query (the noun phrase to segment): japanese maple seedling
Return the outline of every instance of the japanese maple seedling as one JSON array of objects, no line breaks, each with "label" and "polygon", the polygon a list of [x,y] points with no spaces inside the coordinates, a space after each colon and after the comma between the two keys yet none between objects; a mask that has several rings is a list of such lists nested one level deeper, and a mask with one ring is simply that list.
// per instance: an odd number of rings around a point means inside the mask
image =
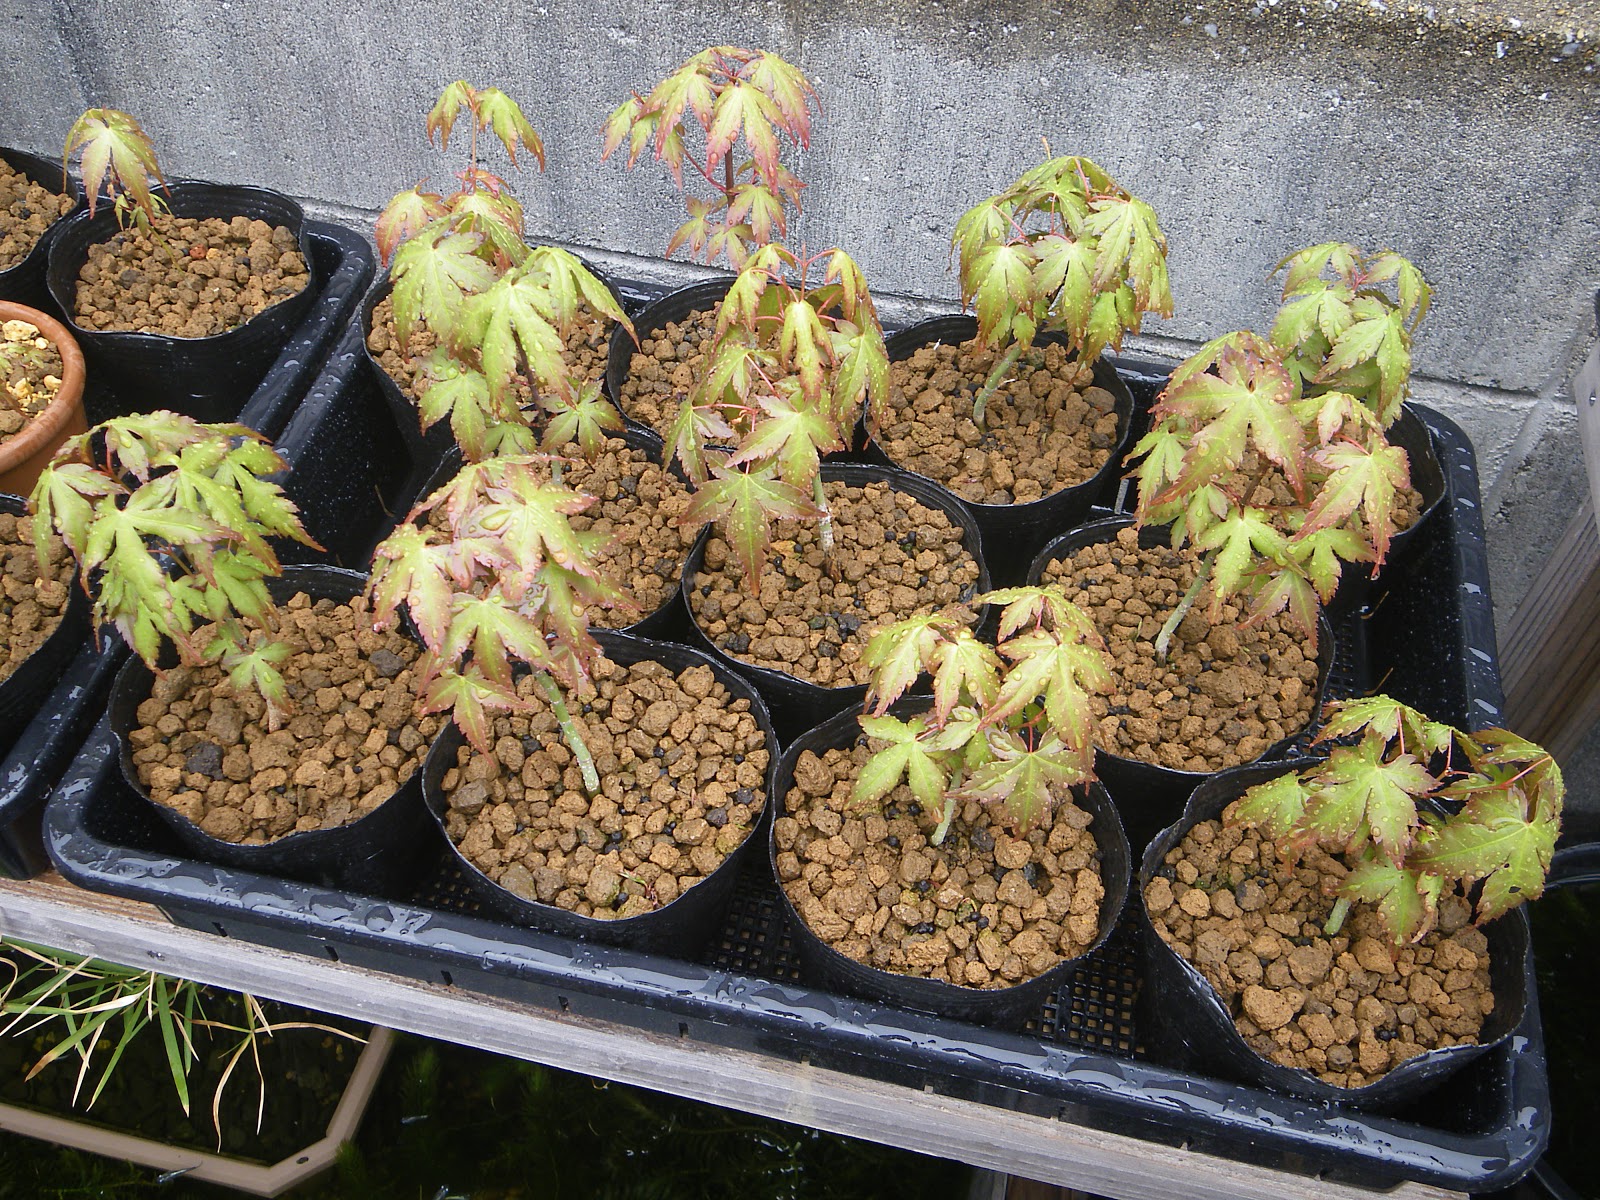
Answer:
[{"label": "japanese maple seedling", "polygon": [[[1070,788],[1093,780],[1092,694],[1109,692],[1113,682],[1103,643],[1092,622],[1054,586],[1005,589],[979,597],[975,603],[1003,603],[997,648],[978,640],[967,621],[949,612],[918,616],[875,631],[862,660],[872,669],[862,731],[886,744],[873,754],[858,778],[852,798],[859,806],[877,803],[904,780],[925,809],[941,816],[930,842],[941,845],[961,801],[978,800],[998,806],[1014,829],[1023,834],[1067,795]],[[933,701],[929,712],[903,720],[886,712],[924,672],[933,678]]]},{"label": "japanese maple seedling", "polygon": [[610,290],[571,253],[551,247],[530,248],[523,242],[523,212],[506,181],[480,167],[480,134],[493,134],[516,166],[519,148],[544,165],[543,145],[516,103],[497,88],[477,89],[459,80],[446,88],[426,121],[430,143],[436,133],[444,150],[458,119],[466,118],[469,130],[468,165],[457,174],[462,186],[448,197],[424,191],[420,184],[396,196],[379,217],[376,238],[385,262],[393,255],[393,317],[403,345],[419,327],[431,332],[438,343],[422,364],[418,401],[423,429],[448,417],[456,440],[469,460],[533,452],[540,442],[518,399],[518,382],[531,382],[541,407],[582,427],[620,428],[620,416],[609,415],[596,382],[577,379],[563,352],[563,340],[587,313],[632,327]]},{"label": "japanese maple seedling", "polygon": [[[755,249],[787,234],[788,209],[800,210],[799,195],[804,185],[780,160],[783,138],[802,150],[809,145],[811,106],[818,103],[814,87],[797,68],[770,52],[717,45],[694,55],[644,97],[634,94],[614,110],[604,126],[603,161],[627,142],[630,170],[647,147],[653,147],[655,159],[665,162],[682,192],[685,162],[712,187],[712,198],[686,197],[689,218],[674,233],[665,252],[669,256],[682,246],[709,263],[723,255],[737,270]],[[687,116],[700,127],[704,145],[698,157],[686,138]],[[742,137],[747,159],[735,154]]]},{"label": "japanese maple seedling", "polygon": [[986,402],[1041,332],[1061,333],[1081,363],[1092,364],[1107,346],[1120,348],[1125,332],[1138,332],[1144,313],[1173,314],[1164,240],[1152,208],[1122,188],[1090,159],[1059,156],[1028,171],[1007,189],[971,208],[958,222],[951,244],[958,253],[963,305],[975,305],[981,342],[1001,354],[974,403],[974,421],[982,428]]},{"label": "japanese maple seedling", "polygon": [[[785,517],[819,519],[824,552],[833,551],[831,517],[820,473],[821,455],[844,448],[866,395],[881,398],[886,394],[888,363],[880,321],[858,266],[840,249],[805,258],[775,244],[755,252],[733,283],[718,313],[718,328],[706,372],[683,403],[670,431],[669,448],[698,490],[680,521],[687,526],[719,520],[733,555],[756,593],[775,521]],[[825,262],[822,284],[809,286],[808,273]]]},{"label": "japanese maple seedling", "polygon": [[[96,622],[113,622],[129,646],[153,670],[165,643],[171,643],[183,665],[219,662],[236,690],[256,689],[266,702],[269,725],[275,729],[292,707],[279,668],[290,650],[276,635],[278,620],[263,580],[281,572],[268,538],[284,537],[318,548],[302,526],[295,506],[268,477],[286,466],[262,436],[240,425],[207,425],[164,411],[110,420],[67,442],[38,480],[31,499],[39,562],[47,562],[48,531],[53,527],[77,559],[85,587],[93,597]],[[212,638],[203,645],[195,636],[200,625],[213,626]]]},{"label": "japanese maple seedling", "polygon": [[1542,748],[1500,728],[1465,733],[1384,696],[1332,703],[1320,739],[1357,739],[1333,749],[1324,764],[1252,787],[1231,811],[1231,822],[1258,826],[1292,856],[1312,846],[1343,855],[1352,868],[1339,887],[1326,932],[1337,934],[1353,901],[1370,901],[1397,944],[1417,941],[1434,926],[1439,898],[1455,887],[1469,894],[1476,887],[1476,921],[1488,921],[1541,894],[1559,833],[1565,788],[1559,766]]},{"label": "japanese maple seedling", "polygon": [[82,114],[69,130],[63,152],[64,165],[79,155],[79,167],[91,218],[103,197],[110,195],[119,227],[126,229],[130,222],[146,230],[155,218],[170,211],[164,201],[153,193],[152,181],[166,191],[167,186],[158,166],[152,143],[135,118],[119,110],[93,107]]},{"label": "japanese maple seedling", "polygon": [[[1358,356],[1359,347],[1373,344],[1371,333],[1343,342],[1305,324],[1316,308],[1333,334],[1354,329],[1341,315],[1339,286],[1321,284],[1318,263],[1345,260],[1347,248],[1316,247],[1289,258],[1291,295],[1274,329],[1286,347],[1247,332],[1230,333],[1209,343],[1179,367],[1152,411],[1152,429],[1132,450],[1139,485],[1138,524],[1171,526],[1174,546],[1192,543],[1203,555],[1200,572],[1156,640],[1163,658],[1177,627],[1209,581],[1214,614],[1230,596],[1244,596],[1256,621],[1283,610],[1315,646],[1318,597],[1328,602],[1338,587],[1342,562],[1383,563],[1396,530],[1397,497],[1410,483],[1408,458],[1384,436],[1384,396],[1404,397],[1407,379],[1385,377],[1401,360],[1384,357],[1388,367]],[[1385,254],[1382,269],[1397,274],[1418,313],[1428,292],[1414,266]],[[1365,321],[1381,337],[1395,336],[1400,309]],[[1348,392],[1317,380],[1347,380],[1367,392]],[[1356,297],[1362,312],[1385,303],[1363,293]],[[1409,335],[1404,334],[1405,363],[1409,365]]]},{"label": "japanese maple seedling", "polygon": [[[466,466],[455,478],[424,500],[375,552],[371,587],[376,625],[383,628],[403,605],[426,648],[419,665],[423,713],[449,710],[469,741],[483,753],[491,752],[491,710],[525,711],[528,703],[516,693],[513,663],[527,664],[548,699],[592,793],[600,787],[593,760],[565,704],[561,689],[578,687],[598,650],[587,625],[590,608],[628,607],[622,595],[592,564],[608,535],[573,530],[568,518],[592,506],[594,499],[538,475],[538,456],[513,456]],[[424,520],[435,511],[443,516],[443,529]]]}]

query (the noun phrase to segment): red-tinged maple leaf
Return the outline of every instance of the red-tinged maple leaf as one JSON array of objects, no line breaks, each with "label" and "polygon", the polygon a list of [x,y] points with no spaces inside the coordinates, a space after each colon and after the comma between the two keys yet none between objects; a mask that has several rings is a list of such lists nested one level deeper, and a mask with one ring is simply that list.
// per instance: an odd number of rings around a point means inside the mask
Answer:
[{"label": "red-tinged maple leaf", "polygon": [[629,153],[626,163],[627,169],[634,166],[639,154],[650,139],[657,119],[654,114],[647,115],[642,99],[635,94],[627,98],[612,111],[602,128],[603,142],[601,160],[606,161],[626,140],[629,144]]},{"label": "red-tinged maple leaf", "polygon": [[1456,733],[1449,725],[1431,720],[1425,713],[1383,695],[1331,701],[1324,708],[1323,721],[1317,741],[1342,739],[1371,731],[1422,759],[1449,752]]},{"label": "red-tinged maple leaf", "polygon": [[556,451],[569,444],[576,444],[585,458],[594,458],[604,447],[608,433],[619,432],[625,427],[621,415],[614,404],[602,394],[598,383],[586,380],[575,395],[556,393],[541,393],[540,404],[551,417],[546,425],[541,440],[541,447],[548,451]]},{"label": "red-tinged maple leaf", "polygon": [[709,449],[714,446],[724,446],[735,438],[734,431],[723,417],[720,406],[694,404],[692,400],[681,404],[668,430],[666,440],[670,461],[674,459],[680,463],[689,481],[696,486],[702,486],[710,476]]},{"label": "red-tinged maple leaf", "polygon": [[1090,694],[1110,691],[1112,678],[1103,648],[1082,640],[1067,640],[1054,632],[1035,629],[1006,641],[998,649],[1011,662],[993,704],[986,710],[985,719],[992,726],[1043,698],[1044,712],[1055,735],[1079,757],[1087,770],[1093,759],[1093,716],[1089,702]]},{"label": "red-tinged maple leaf", "polygon": [[449,340],[467,299],[488,289],[496,281],[496,271],[477,254],[482,242],[481,234],[449,233],[434,237],[431,229],[406,240],[396,252],[391,270],[393,282],[392,302],[397,330],[404,339],[422,322],[442,340]]},{"label": "red-tinged maple leaf", "polygon": [[1211,581],[1214,613],[1219,613],[1226,598],[1244,590],[1247,573],[1258,563],[1278,564],[1283,561],[1288,547],[1288,539],[1276,529],[1268,516],[1256,508],[1234,508],[1195,541],[1196,548],[1203,552],[1215,551]]},{"label": "red-tinged maple leaf", "polygon": [[1375,904],[1381,921],[1397,944],[1419,941],[1436,922],[1438,900],[1442,892],[1444,881],[1441,877],[1415,868],[1398,866],[1382,858],[1363,861],[1348,874],[1340,888],[1340,896]]},{"label": "red-tinged maple leaf", "polygon": [[420,707],[423,713],[448,711],[471,744],[482,754],[492,753],[491,711],[523,711],[528,707],[512,687],[485,679],[470,665],[466,670],[441,669],[431,680],[423,694]]},{"label": "red-tinged maple leaf", "polygon": [[1315,589],[1299,571],[1290,568],[1273,571],[1252,585],[1254,596],[1250,616],[1243,624],[1249,626],[1256,625],[1278,613],[1286,614],[1306,642],[1309,653],[1316,654],[1319,640],[1318,618],[1320,610]]},{"label": "red-tinged maple leaf", "polygon": [[1410,484],[1406,452],[1400,447],[1383,444],[1374,449],[1353,442],[1340,442],[1318,449],[1310,457],[1330,474],[1320,486],[1295,540],[1302,540],[1320,529],[1336,526],[1358,512],[1367,529],[1376,564],[1384,560],[1395,524],[1394,514],[1396,494]]},{"label": "red-tinged maple leaf", "polygon": [[377,219],[375,227],[375,239],[382,264],[386,267],[399,245],[447,212],[441,196],[436,193],[422,191],[420,185],[401,192],[391,199]]},{"label": "red-tinged maple leaf", "polygon": [[946,634],[958,627],[957,622],[947,614],[932,612],[913,616],[873,631],[862,657],[863,664],[870,673],[866,702],[867,709],[880,716],[913,685],[922,673],[931,669],[935,649]]},{"label": "red-tinged maple leaf", "polygon": [[1299,829],[1305,817],[1308,803],[1313,793],[1297,772],[1290,771],[1265,782],[1253,786],[1242,795],[1229,817],[1233,823],[1261,828],[1274,841],[1286,841]]},{"label": "red-tinged maple leaf", "polygon": [[502,269],[521,263],[529,250],[523,241],[523,211],[519,202],[508,193],[497,195],[487,190],[469,188],[451,197],[448,203],[445,224],[454,232],[478,235],[484,239],[483,248],[491,252],[496,266]]},{"label": "red-tinged maple leaf", "polygon": [[717,520],[734,559],[740,566],[752,594],[759,594],[761,573],[765,565],[773,522],[782,518],[815,519],[823,515],[803,492],[777,477],[777,467],[770,464],[746,473],[720,466],[713,468],[713,477],[696,491],[687,509],[680,515],[678,524],[690,527]]},{"label": "red-tinged maple leaf", "polygon": [[1059,632],[1076,640],[1086,640],[1093,643],[1098,636],[1092,621],[1069,600],[1059,584],[1033,585],[991,591],[977,598],[978,603],[1003,605],[997,638],[1001,643],[1029,624]]},{"label": "red-tinged maple leaf", "polygon": [[1368,834],[1394,865],[1399,865],[1410,851],[1417,822],[1416,798],[1429,795],[1440,783],[1414,756],[1404,753],[1386,754],[1386,743],[1382,736],[1371,732],[1356,747],[1336,747],[1326,764],[1313,775],[1314,794],[1307,806],[1305,828],[1327,846],[1353,846]]},{"label": "red-tinged maple leaf", "polygon": [[983,709],[993,704],[998,696],[1001,662],[994,648],[978,640],[969,627],[961,626],[946,632],[933,649],[930,666],[933,675],[934,711],[936,720],[942,725],[946,723],[955,709],[963,703]]},{"label": "red-tinged maple leaf", "polygon": [[1418,866],[1470,884],[1483,881],[1476,908],[1479,922],[1496,918],[1525,900],[1537,899],[1542,893],[1559,833],[1559,813],[1543,806],[1532,806],[1520,787],[1510,784],[1478,790],[1457,814],[1447,818],[1413,860]]},{"label": "red-tinged maple leaf", "polygon": [[402,603],[427,646],[438,647],[443,644],[450,619],[450,604],[454,589],[448,548],[432,543],[426,530],[408,521],[399,525],[375,550],[369,592],[374,606],[373,620],[376,627],[388,627]]},{"label": "red-tinged maple leaf", "polygon": [[1056,805],[1069,797],[1071,787],[1090,781],[1092,757],[1086,762],[1076,748],[1065,744],[1051,731],[1033,749],[1013,731],[997,731],[989,735],[988,744],[994,760],[975,770],[955,796],[961,800],[971,799],[1001,807],[1019,834],[1024,834]]},{"label": "red-tinged maple leaf", "polygon": [[105,196],[127,196],[148,222],[157,216],[159,203],[152,194],[151,179],[167,190],[151,141],[133,116],[115,109],[91,108],[78,117],[68,132],[63,152],[63,162],[70,162],[75,153],[80,154],[79,169],[91,217],[95,214],[98,202]]},{"label": "red-tinged maple leaf", "polygon": [[799,396],[787,396],[780,393],[761,397],[762,416],[728,462],[731,467],[764,460],[776,464],[781,478],[801,491],[808,490],[819,471],[820,455],[845,448],[845,443],[838,428],[824,415]]},{"label": "red-tinged maple leaf", "polygon": [[[1095,271],[1091,282],[1096,292],[1112,291],[1125,280],[1133,292],[1139,310],[1156,312],[1165,316],[1172,316],[1172,301],[1166,266],[1166,241],[1159,228],[1154,211],[1148,204],[1130,196],[1110,196],[1091,201],[1091,212],[1084,223],[1085,230],[1098,238]],[[1130,328],[1137,332],[1138,323],[1136,318]]]},{"label": "red-tinged maple leaf", "polygon": [[810,108],[814,103],[820,110],[820,101],[813,86],[800,70],[776,55],[758,50],[745,69],[745,76],[760,93],[769,98],[778,112],[780,126],[799,147],[809,146]]},{"label": "red-tinged maple leaf", "polygon": [[[1237,469],[1247,448],[1253,447],[1281,468],[1298,491],[1301,482],[1300,453],[1306,439],[1288,404],[1293,398],[1293,382],[1269,345],[1253,335],[1242,335],[1219,351],[1214,373],[1188,375],[1182,384],[1169,385],[1161,405],[1164,411],[1185,419],[1194,430],[1194,450],[1183,481],[1207,482],[1214,477],[1219,463]],[[1193,465],[1204,459],[1204,470]],[[1215,463],[1206,453],[1215,452]]]},{"label": "red-tinged maple leaf", "polygon": [[545,165],[545,154],[541,139],[516,103],[498,88],[489,87],[478,92],[475,114],[479,123],[479,128],[493,133],[501,142],[514,165],[518,165],[517,151],[519,146],[534,156],[541,171]]},{"label": "red-tinged maple leaf", "polygon": [[923,718],[917,715],[904,722],[892,716],[863,716],[858,719],[863,732],[885,745],[877,748],[861,770],[852,791],[852,806],[863,807],[875,804],[905,780],[918,800],[930,810],[941,809],[949,779],[952,756],[946,752],[931,751],[923,739],[927,727]]}]

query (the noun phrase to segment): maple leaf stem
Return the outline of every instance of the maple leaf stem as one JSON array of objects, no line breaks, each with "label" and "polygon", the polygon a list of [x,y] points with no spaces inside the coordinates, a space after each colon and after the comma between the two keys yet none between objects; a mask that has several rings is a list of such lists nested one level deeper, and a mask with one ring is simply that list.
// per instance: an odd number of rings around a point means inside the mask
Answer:
[{"label": "maple leaf stem", "polygon": [[581,771],[586,791],[592,796],[600,791],[600,780],[591,754],[566,706],[564,698],[554,679],[546,671],[537,671],[535,677],[551,706],[569,749],[573,752]]},{"label": "maple leaf stem", "polygon": [[954,797],[947,793],[943,803],[941,819],[937,827],[929,837],[929,844],[936,846],[942,845],[947,836],[956,811],[956,801]]},{"label": "maple leaf stem", "polygon": [[1022,350],[1021,342],[1013,342],[989,374],[973,405],[973,421],[980,430],[985,427],[985,417],[987,402],[1019,360]]},{"label": "maple leaf stem", "polygon": [[1172,638],[1198,598],[1210,576],[1217,552],[1213,551],[1206,555],[1195,578],[1176,608],[1166,621],[1158,635],[1155,644],[1158,660],[1166,662]]},{"label": "maple leaf stem", "polygon": [[819,521],[819,531],[824,554],[829,556],[833,554],[835,544],[831,513],[827,503],[823,481],[820,472],[813,477],[813,498],[822,515]]},{"label": "maple leaf stem", "polygon": [[1340,897],[1336,902],[1324,927],[1324,932],[1330,937],[1336,936],[1340,931],[1351,906],[1351,900],[1347,897]]},{"label": "maple leaf stem", "polygon": [[731,197],[734,191],[735,185],[733,159],[731,153],[724,157],[724,178],[723,189],[726,195]]}]

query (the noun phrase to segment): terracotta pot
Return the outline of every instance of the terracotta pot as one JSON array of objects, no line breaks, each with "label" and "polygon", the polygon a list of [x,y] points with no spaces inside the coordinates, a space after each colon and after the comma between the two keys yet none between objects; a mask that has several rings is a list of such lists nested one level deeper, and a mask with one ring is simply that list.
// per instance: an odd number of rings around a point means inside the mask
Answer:
[{"label": "terracotta pot", "polygon": [[0,444],[0,491],[28,497],[43,469],[56,451],[68,438],[87,431],[83,401],[85,374],[84,358],[78,344],[64,325],[39,310],[0,300],[0,322],[19,320],[33,325],[55,345],[63,361],[62,383],[54,400],[27,424],[19,434]]}]

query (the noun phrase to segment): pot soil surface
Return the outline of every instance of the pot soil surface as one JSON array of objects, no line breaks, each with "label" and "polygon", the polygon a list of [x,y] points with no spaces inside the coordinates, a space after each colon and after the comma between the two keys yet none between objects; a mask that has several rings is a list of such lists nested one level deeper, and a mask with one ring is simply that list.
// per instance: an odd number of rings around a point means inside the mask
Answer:
[{"label": "pot soil surface", "polygon": [[962,344],[940,344],[918,348],[911,357],[891,364],[891,396],[874,437],[895,464],[937,481],[969,502],[998,505],[1029,503],[1092,478],[1107,461],[1118,436],[1113,394],[1093,385],[1092,367],[1081,364],[1060,344],[1038,345],[1025,354],[987,403],[983,428],[972,420],[972,404],[998,357],[975,338]]},{"label": "pot soil surface", "polygon": [[703,570],[694,579],[689,603],[701,631],[722,651],[742,661],[783,672],[826,688],[866,683],[869,674],[859,661],[874,628],[971,598],[979,573],[977,562],[962,544],[963,529],[946,515],[879,481],[860,488],[830,481],[824,485],[833,518],[835,546],[831,556],[823,551],[817,522],[779,521],[757,595],[752,595],[726,544],[715,528],[706,545]]},{"label": "pot soil surface", "polygon": [[[580,533],[594,529],[611,539],[595,557],[595,565],[604,578],[622,586],[635,607],[631,609],[590,609],[591,625],[619,630],[649,615],[666,603],[677,589],[682,567],[699,529],[678,527],[676,520],[688,506],[692,495],[678,477],[660,467],[646,450],[630,447],[620,438],[607,438],[602,452],[591,462],[579,456],[561,461],[563,483],[599,501],[587,511],[567,517],[569,522]],[[429,514],[429,524],[447,534],[447,517],[438,508]],[[535,464],[534,474],[545,479],[552,477],[548,466]]]},{"label": "pot soil surface", "polygon": [[133,226],[89,247],[87,260],[80,270],[72,317],[81,328],[96,331],[138,331],[185,338],[204,338],[232,330],[268,308],[301,292],[309,283],[308,268],[292,230],[242,216],[230,218],[185,218],[162,216],[146,231]]},{"label": "pot soil surface", "polygon": [[75,569],[75,561],[57,536],[50,535],[46,569],[41,573],[32,537],[32,518],[0,513],[0,681],[8,678],[56,630],[66,610]]},{"label": "pot soil surface", "polygon": [[75,201],[70,196],[56,193],[28,179],[26,175],[0,159],[0,270],[6,270],[17,265],[29,254],[49,226],[72,210]]},{"label": "pot soil surface", "polygon": [[1090,814],[1071,802],[1057,805],[1050,816],[1019,839],[993,820],[993,810],[971,800],[961,808],[941,846],[928,844],[938,815],[924,812],[905,784],[895,789],[876,812],[851,803],[853,784],[871,754],[864,736],[852,748],[800,754],[785,812],[776,822],[777,864],[781,886],[812,932],[842,955],[882,970],[974,987],[1003,988],[1031,979],[1088,949],[1098,935],[1099,908],[1104,895]]},{"label": "pot soil surface", "polygon": [[[235,693],[220,666],[175,667],[156,677],[151,695],[137,710],[139,726],[128,734],[139,778],[154,800],[183,814],[211,836],[227,842],[261,844],[297,832],[340,827],[368,814],[418,770],[442,719],[414,713],[420,684],[411,670],[419,647],[397,631],[375,632],[362,597],[343,604],[296,595],[281,610],[281,635],[293,652],[280,668],[296,711],[282,729],[268,730],[264,702],[253,690]],[[203,646],[211,634],[203,628],[196,637]]]},{"label": "pot soil surface", "polygon": [[669,321],[659,330],[641,334],[639,347],[632,355],[628,372],[621,385],[617,402],[626,415],[668,437],[673,420],[707,365],[707,356],[716,338],[716,309],[693,311],[681,321]]},{"label": "pot soil surface", "polygon": [[1224,604],[1215,623],[1209,618],[1210,592],[1206,587],[1176,631],[1166,663],[1156,657],[1155,638],[1198,573],[1200,558],[1190,547],[1177,552],[1165,544],[1141,550],[1136,529],[1125,528],[1110,542],[1092,545],[1046,566],[1044,583],[1057,583],[1093,619],[1111,654],[1114,680],[1112,695],[1091,697],[1098,725],[1097,746],[1110,753],[1178,770],[1207,773],[1254,760],[1277,742],[1302,731],[1314,712],[1319,665],[1292,624],[1276,616],[1248,628],[1240,624],[1246,614],[1236,601]]},{"label": "pot soil surface", "polygon": [[58,348],[32,324],[21,320],[0,322],[0,386],[5,391],[0,397],[0,444],[23,431],[29,419],[45,409],[55,398],[62,383],[63,361]]},{"label": "pot soil surface", "polygon": [[1158,934],[1205,977],[1229,1005],[1240,1033],[1256,1052],[1281,1065],[1307,1070],[1334,1086],[1361,1088],[1422,1051],[1474,1042],[1493,1004],[1486,935],[1470,924],[1471,907],[1459,894],[1440,900],[1438,927],[1415,945],[1394,946],[1370,904],[1354,904],[1337,937],[1323,932],[1334,902],[1329,892],[1348,871],[1342,862],[1314,849],[1292,864],[1260,832],[1212,821],[1197,823],[1145,889],[1145,904]]},{"label": "pot soil surface", "polygon": [[[403,346],[395,322],[391,297],[386,296],[374,306],[367,346],[374,359],[413,403],[417,402],[423,362],[437,344],[434,333],[418,325]],[[608,345],[608,324],[598,316],[586,316],[578,321],[565,339],[563,357],[579,380],[601,382],[605,374]],[[536,404],[537,397],[530,381],[519,375],[513,382],[520,409]]]},{"label": "pot soil surface", "polygon": [[500,716],[494,721],[494,755],[486,756],[464,743],[441,783],[448,802],[445,829],[464,857],[500,886],[522,898],[600,919],[628,918],[660,908],[712,873],[751,833],[761,814],[770,749],[746,698],[734,699],[708,665],[690,667],[678,674],[650,660],[625,667],[601,656],[591,668],[592,685],[569,697],[568,707],[602,779],[601,794],[591,797],[542,690],[530,675],[519,681],[518,693],[531,705],[529,713]]}]

